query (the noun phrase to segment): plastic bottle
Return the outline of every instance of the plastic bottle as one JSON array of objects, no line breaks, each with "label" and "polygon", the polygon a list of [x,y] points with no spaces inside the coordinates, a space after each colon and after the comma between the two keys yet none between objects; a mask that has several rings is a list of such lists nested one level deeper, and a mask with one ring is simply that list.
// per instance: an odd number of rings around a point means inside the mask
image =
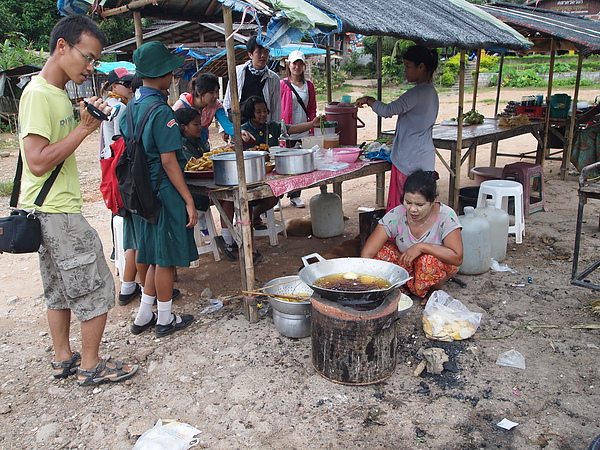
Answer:
[{"label": "plastic bottle", "polygon": [[490,226],[487,220],[481,217],[476,217],[473,215],[474,207],[468,206],[464,208],[465,215],[458,217],[463,228],[461,229],[463,245],[463,262],[459,269],[459,273],[466,274],[479,274],[487,272],[490,268],[491,257],[490,236]]},{"label": "plastic bottle", "polygon": [[280,148],[287,148],[289,147],[290,139],[284,119],[282,119],[281,122],[281,133],[278,139],[279,143]]},{"label": "plastic bottle", "polygon": [[495,203],[493,199],[486,199],[486,207],[477,207],[473,212],[474,217],[482,217],[487,220],[490,225],[491,258],[495,259],[496,261],[501,262],[506,258],[509,222],[509,215],[503,210],[494,206]]},{"label": "plastic bottle", "polygon": [[341,198],[336,193],[327,193],[327,188],[325,185],[320,187],[322,193],[316,195],[311,198],[309,205],[312,225],[313,235],[319,238],[328,238],[340,235],[344,232],[344,224]]}]

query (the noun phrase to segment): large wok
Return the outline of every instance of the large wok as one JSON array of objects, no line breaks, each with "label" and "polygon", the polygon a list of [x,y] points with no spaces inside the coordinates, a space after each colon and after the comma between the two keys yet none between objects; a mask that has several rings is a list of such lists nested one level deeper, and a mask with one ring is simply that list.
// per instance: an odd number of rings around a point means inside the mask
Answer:
[{"label": "large wok", "polygon": [[[405,269],[393,263],[366,258],[341,258],[326,260],[319,253],[314,253],[301,258],[305,267],[300,270],[299,275],[300,279],[309,286],[317,293],[326,299],[350,306],[358,306],[382,301],[391,291],[403,285],[411,278]],[[386,289],[362,291],[345,291],[322,288],[314,285],[315,281],[327,275],[343,274],[349,272],[377,276],[386,280],[392,285]],[[308,259],[317,258],[319,262],[309,264]]]}]

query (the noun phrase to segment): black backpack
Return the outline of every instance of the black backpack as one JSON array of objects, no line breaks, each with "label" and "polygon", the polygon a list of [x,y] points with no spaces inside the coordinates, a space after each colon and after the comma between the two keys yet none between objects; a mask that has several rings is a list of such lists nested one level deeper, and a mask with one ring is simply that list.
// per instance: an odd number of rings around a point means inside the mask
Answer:
[{"label": "black backpack", "polygon": [[[126,210],[141,217],[148,222],[154,224],[158,223],[161,206],[161,202],[157,196],[164,172],[163,167],[159,163],[159,173],[156,187],[153,188],[146,156],[142,141],[142,134],[151,113],[165,103],[161,102],[154,102],[148,106],[141,119],[137,124],[137,131],[134,126],[131,109],[127,108],[125,112],[130,137],[125,142],[125,147],[116,167],[116,175],[118,182],[118,187],[121,194],[123,204]],[[124,139],[123,135],[119,139]]]}]

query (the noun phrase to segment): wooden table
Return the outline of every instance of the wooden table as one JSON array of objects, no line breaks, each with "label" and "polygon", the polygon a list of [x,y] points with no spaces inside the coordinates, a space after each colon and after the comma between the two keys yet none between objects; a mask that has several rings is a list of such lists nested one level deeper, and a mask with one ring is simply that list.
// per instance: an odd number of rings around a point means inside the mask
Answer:
[{"label": "wooden table", "polygon": [[[458,204],[458,196],[460,185],[460,169],[465,159],[469,158],[469,172],[475,165],[477,145],[492,143],[491,165],[495,167],[498,145],[499,141],[524,134],[531,133],[537,140],[538,153],[542,149],[543,143],[540,133],[544,126],[542,121],[519,127],[500,127],[497,119],[486,119],[483,124],[464,126],[462,130],[462,147],[458,148],[457,138],[458,126],[435,124],[432,133],[437,155],[450,174],[448,201],[449,206],[456,208]],[[437,149],[444,149],[451,150],[449,164]],[[384,135],[393,137],[395,132],[383,132]],[[463,147],[469,149],[461,156]]]},{"label": "wooden table", "polygon": [[[312,183],[300,184],[296,189],[303,189],[333,184],[333,191],[342,198],[342,182],[375,174],[376,176],[375,190],[376,202],[378,206],[385,206],[385,172],[391,170],[391,163],[383,161],[378,161],[344,174],[336,175],[336,172],[322,172],[332,176],[327,179]],[[213,179],[186,178],[186,183],[192,193],[206,195],[211,198],[221,216],[230,228],[235,240],[241,245],[241,235],[230,222],[223,210],[220,201],[233,201],[235,206],[235,211],[239,213],[239,207],[241,200],[237,186],[224,187],[216,185]],[[271,197],[275,194],[269,184],[262,182],[248,184],[248,201]],[[294,177],[299,181],[303,180],[303,175],[289,176]]]}]

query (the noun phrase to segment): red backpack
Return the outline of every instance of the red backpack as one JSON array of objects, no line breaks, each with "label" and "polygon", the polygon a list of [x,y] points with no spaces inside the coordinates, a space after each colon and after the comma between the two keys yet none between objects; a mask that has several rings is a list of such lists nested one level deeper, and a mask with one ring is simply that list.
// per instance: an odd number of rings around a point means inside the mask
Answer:
[{"label": "red backpack", "polygon": [[121,136],[115,141],[110,146],[112,152],[112,156],[100,160],[101,172],[101,179],[100,188],[106,207],[119,216],[125,216],[127,212],[124,207],[119,187],[118,180],[116,176],[116,166],[126,146],[125,139]]}]

